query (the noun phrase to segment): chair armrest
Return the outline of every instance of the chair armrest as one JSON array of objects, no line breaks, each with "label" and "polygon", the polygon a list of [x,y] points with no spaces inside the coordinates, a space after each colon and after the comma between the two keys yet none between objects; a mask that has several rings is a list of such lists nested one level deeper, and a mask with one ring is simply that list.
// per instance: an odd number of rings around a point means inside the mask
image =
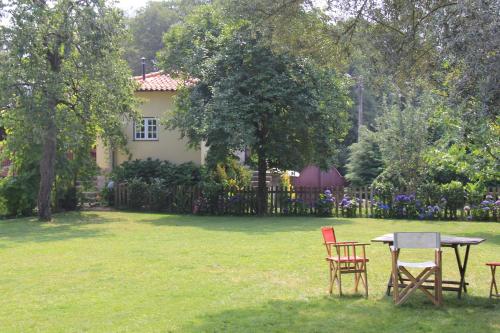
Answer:
[{"label": "chair armrest", "polygon": [[367,246],[372,244],[367,243],[349,242],[327,242],[326,244],[330,245],[339,246]]},{"label": "chair armrest", "polygon": [[359,243],[356,241],[346,241],[342,242],[325,242],[325,244],[337,245],[341,245],[354,244]]}]

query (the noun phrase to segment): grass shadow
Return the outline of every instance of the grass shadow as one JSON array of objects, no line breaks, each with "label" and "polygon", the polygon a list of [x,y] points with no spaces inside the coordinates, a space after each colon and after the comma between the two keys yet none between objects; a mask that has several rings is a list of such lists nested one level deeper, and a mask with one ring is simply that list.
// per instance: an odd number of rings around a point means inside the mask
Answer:
[{"label": "grass shadow", "polygon": [[378,332],[494,332],[499,328],[500,320],[497,314],[500,304],[496,304],[486,298],[475,298],[459,301],[451,301],[441,308],[437,308],[428,302],[419,298],[402,306],[396,307],[388,297],[383,300],[367,300],[363,298],[349,297],[325,297],[302,300],[275,300],[258,306],[228,310],[209,314],[195,320],[189,325],[181,329],[186,332],[217,332],[222,331],[235,332]]},{"label": "grass shadow", "polygon": [[63,240],[75,238],[83,238],[96,237],[101,235],[106,231],[99,229],[88,227],[93,225],[119,221],[120,219],[111,217],[107,217],[94,213],[71,212],[67,213],[54,214],[52,222],[40,222],[34,217],[6,220],[0,221],[0,247],[6,247],[5,242],[13,242],[17,243],[26,242],[47,242]]},{"label": "grass shadow", "polygon": [[488,243],[492,243],[496,245],[500,245],[500,234],[497,234],[493,232],[489,233],[483,232],[475,232],[473,233],[462,233],[461,236],[466,237],[473,237],[482,238],[486,240],[485,242]]},{"label": "grass shadow", "polygon": [[144,218],[139,221],[143,223],[148,223],[160,227],[164,226],[187,227],[203,228],[212,231],[228,231],[241,232],[255,234],[263,234],[279,232],[295,232],[317,230],[322,226],[329,225],[335,226],[352,224],[354,222],[340,218],[327,218],[305,217],[260,217],[238,216],[205,216],[183,215],[167,215],[161,216],[155,215],[155,218]]}]

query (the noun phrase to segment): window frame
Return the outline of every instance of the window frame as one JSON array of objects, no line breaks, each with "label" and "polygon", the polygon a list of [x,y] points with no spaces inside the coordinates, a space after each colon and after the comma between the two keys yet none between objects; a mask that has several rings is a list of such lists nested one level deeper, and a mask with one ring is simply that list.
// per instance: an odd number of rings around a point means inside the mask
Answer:
[{"label": "window frame", "polygon": [[[157,141],[159,140],[158,129],[158,122],[157,118],[153,117],[142,117],[142,121],[139,123],[134,121],[133,128],[133,141]],[[149,132],[150,134],[149,127],[150,126],[148,122],[150,120],[154,120],[155,122],[154,126],[155,130],[151,132],[155,134],[156,138],[148,138]],[[141,124],[144,129],[144,138],[138,138],[137,135],[139,133],[143,133],[137,131],[137,128],[139,124]]]}]

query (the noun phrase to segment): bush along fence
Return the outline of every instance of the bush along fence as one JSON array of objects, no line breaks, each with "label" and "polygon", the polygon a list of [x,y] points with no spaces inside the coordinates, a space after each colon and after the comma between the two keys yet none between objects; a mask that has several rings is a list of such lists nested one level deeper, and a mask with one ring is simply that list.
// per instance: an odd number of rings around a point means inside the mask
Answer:
[{"label": "bush along fence", "polygon": [[[383,195],[368,187],[338,187],[328,188],[284,187],[269,187],[267,193],[267,215],[303,215],[351,217],[398,218],[429,220],[449,220],[457,219],[466,220],[498,221],[500,213],[499,187],[489,188],[487,194],[480,196],[474,195],[475,202],[469,202],[467,194],[442,197],[436,202],[430,202],[413,194],[399,193],[388,195]],[[134,181],[114,185],[114,203],[116,208],[123,209],[163,212],[183,214],[234,215],[256,215],[256,188],[248,187],[236,189],[218,186],[166,186],[161,182],[149,184]]]}]

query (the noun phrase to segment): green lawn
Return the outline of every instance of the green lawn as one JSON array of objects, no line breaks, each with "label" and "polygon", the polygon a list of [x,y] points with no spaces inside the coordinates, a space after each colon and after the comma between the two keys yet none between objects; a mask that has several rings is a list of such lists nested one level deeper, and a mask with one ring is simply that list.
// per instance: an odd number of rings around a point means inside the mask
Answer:
[{"label": "green lawn", "polygon": [[[32,219],[0,221],[0,332],[258,332],[495,332],[500,332],[500,301],[488,301],[490,274],[483,262],[500,259],[500,223],[427,222],[362,219],[277,218],[204,217],[112,212],[87,212],[57,215],[53,223],[39,223]],[[488,238],[487,242],[472,248],[467,277],[470,284],[469,294],[461,300],[456,300],[456,294],[445,293],[444,307],[436,310],[424,297],[414,297],[402,307],[396,308],[384,293],[390,267],[388,248],[380,243],[368,246],[370,295],[368,300],[352,294],[352,278],[344,279],[347,297],[327,296],[328,273],[319,228],[323,225],[335,225],[338,239],[368,241],[375,236],[395,231],[439,231],[443,233]],[[457,277],[456,263],[452,251],[444,249],[445,277]]]}]

